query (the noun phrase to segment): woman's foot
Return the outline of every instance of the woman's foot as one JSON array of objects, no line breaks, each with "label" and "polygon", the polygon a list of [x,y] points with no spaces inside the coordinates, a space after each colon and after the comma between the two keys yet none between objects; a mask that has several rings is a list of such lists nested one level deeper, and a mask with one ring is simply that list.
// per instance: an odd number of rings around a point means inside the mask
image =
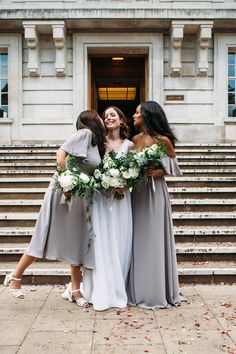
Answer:
[{"label": "woman's foot", "polygon": [[21,288],[21,278],[17,278],[11,273],[9,274],[7,274],[4,281],[4,285],[7,287],[9,287],[9,291],[13,297],[19,300],[24,300],[24,294]]},{"label": "woman's foot", "polygon": [[79,289],[72,290],[72,286],[71,281],[67,286],[66,290],[65,291],[62,295],[63,298],[71,302],[76,302],[78,306],[82,307],[87,308],[89,305],[88,301],[83,297]]}]

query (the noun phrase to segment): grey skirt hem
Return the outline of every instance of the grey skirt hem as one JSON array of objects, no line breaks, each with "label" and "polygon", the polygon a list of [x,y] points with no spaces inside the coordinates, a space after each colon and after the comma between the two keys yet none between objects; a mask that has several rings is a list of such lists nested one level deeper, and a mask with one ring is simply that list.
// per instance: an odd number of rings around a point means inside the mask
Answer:
[{"label": "grey skirt hem", "polygon": [[61,262],[76,266],[83,266],[83,262],[80,263],[72,261],[72,260],[61,257],[60,257],[53,255],[45,255],[47,256],[40,254],[41,255],[32,252],[28,252],[27,250],[26,254],[30,256],[34,257],[38,259],[44,259],[54,261],[61,261]]},{"label": "grey skirt hem", "polygon": [[128,302],[128,305],[131,306],[138,307],[144,309],[153,310],[164,309],[172,307],[179,307],[181,304],[181,302],[177,302],[173,304],[168,304],[164,306],[163,304],[163,306],[159,305],[153,306],[140,305],[134,304],[130,302]]}]

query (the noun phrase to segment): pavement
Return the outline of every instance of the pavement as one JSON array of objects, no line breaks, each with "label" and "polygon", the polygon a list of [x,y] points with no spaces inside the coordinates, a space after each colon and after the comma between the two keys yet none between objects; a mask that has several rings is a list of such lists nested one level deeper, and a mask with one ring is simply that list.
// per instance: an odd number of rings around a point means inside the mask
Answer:
[{"label": "pavement", "polygon": [[187,300],[179,307],[152,311],[131,307],[122,312],[116,308],[101,312],[95,312],[92,308],[84,309],[78,307],[75,303],[70,303],[60,297],[64,289],[64,286],[24,286],[26,299],[22,301],[13,299],[5,287],[0,286],[0,354],[42,354],[46,353],[59,354],[63,353],[70,354],[139,354],[143,353],[158,354],[205,354],[236,353],[236,285],[227,285],[222,283],[218,285],[187,285],[181,286],[181,291]]}]

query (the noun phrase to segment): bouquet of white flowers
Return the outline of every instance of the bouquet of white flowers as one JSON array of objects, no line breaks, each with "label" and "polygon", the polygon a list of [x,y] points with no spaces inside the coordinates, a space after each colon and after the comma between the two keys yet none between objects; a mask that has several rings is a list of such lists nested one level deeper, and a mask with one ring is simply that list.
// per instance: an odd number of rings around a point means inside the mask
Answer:
[{"label": "bouquet of white flowers", "polygon": [[82,171],[79,163],[77,158],[69,155],[66,162],[66,169],[64,170],[57,169],[57,170],[54,176],[56,182],[55,185],[55,189],[59,189],[68,194],[66,198],[68,202],[72,197],[78,196],[81,197],[90,197],[94,191],[98,189],[98,186],[94,177],[88,175]]},{"label": "bouquet of white flowers", "polygon": [[100,191],[104,191],[109,193],[114,192],[115,198],[122,199],[124,195],[122,190],[134,187],[137,183],[139,178],[140,169],[137,163],[134,158],[134,152],[122,155],[118,157],[116,152],[112,151],[106,156],[105,156],[99,168],[95,170],[94,175],[95,180],[100,186]]},{"label": "bouquet of white flowers", "polygon": [[151,168],[157,169],[162,167],[161,163],[161,159],[165,156],[166,156],[166,149],[164,145],[159,143],[157,144],[153,144],[152,146],[144,148],[143,150],[135,154],[134,153],[134,158],[138,166],[141,168],[142,172],[146,169]]}]

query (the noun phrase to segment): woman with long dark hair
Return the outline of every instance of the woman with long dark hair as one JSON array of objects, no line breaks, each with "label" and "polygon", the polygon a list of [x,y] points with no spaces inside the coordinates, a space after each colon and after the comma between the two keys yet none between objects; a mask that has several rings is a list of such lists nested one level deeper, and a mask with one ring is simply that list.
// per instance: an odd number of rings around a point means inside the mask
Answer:
[{"label": "woman with long dark hair", "polygon": [[[89,229],[86,220],[86,209],[89,202],[84,198],[74,198],[70,209],[63,201],[64,194],[59,190],[54,190],[55,179],[53,178],[45,195],[44,199],[30,244],[26,252],[21,258],[14,271],[5,278],[5,285],[9,285],[10,292],[16,298],[21,300],[24,299],[24,294],[21,288],[21,279],[23,274],[27,267],[33,263],[36,258],[44,258],[50,260],[59,260],[71,264],[71,282],[67,288],[66,294],[69,301],[76,301],[79,306],[84,306],[88,305],[87,301],[83,298],[80,292],[80,287],[81,277],[80,266],[91,268],[94,266],[94,260],[91,252],[86,252],[88,248],[90,240]],[[64,169],[66,165],[66,159],[68,155],[72,155],[78,158],[78,162],[82,171],[88,174],[92,174],[95,168],[100,164],[105,152],[105,133],[103,124],[101,119],[95,111],[87,110],[80,114],[76,124],[77,132],[71,135],[67,141],[61,146],[57,152],[57,163],[60,169]]]},{"label": "woman with long dark hair", "polygon": [[176,257],[171,208],[169,197],[164,175],[180,175],[181,172],[177,164],[176,157],[174,149],[176,138],[169,126],[165,113],[159,104],[153,101],[147,101],[138,106],[134,115],[134,125],[141,129],[141,133],[132,138],[137,151],[141,151],[145,148],[159,142],[165,146],[167,151],[167,156],[162,159],[162,168],[158,169],[148,169],[145,175],[153,178],[148,178],[144,177],[140,183],[133,191],[132,203],[133,221],[133,246],[131,264],[128,280],[127,291],[130,304],[151,309],[158,308],[162,308],[179,304],[179,292]]},{"label": "woman with long dark hair", "polygon": [[[83,284],[85,297],[92,303],[95,310],[104,310],[112,307],[125,308],[127,304],[126,283],[128,273],[130,265],[132,242],[132,220],[131,199],[130,190],[125,190],[123,199],[117,200],[112,192],[108,197],[99,193],[95,198],[92,215],[92,220],[94,231],[96,235],[93,243],[95,259],[95,267],[91,270],[85,269],[83,273]],[[107,108],[104,112],[102,117],[104,122],[107,133],[106,140],[106,154],[110,151],[115,151],[118,157],[123,154],[127,154],[130,149],[133,149],[134,144],[127,139],[127,129],[125,116],[119,108],[113,106]]]}]

